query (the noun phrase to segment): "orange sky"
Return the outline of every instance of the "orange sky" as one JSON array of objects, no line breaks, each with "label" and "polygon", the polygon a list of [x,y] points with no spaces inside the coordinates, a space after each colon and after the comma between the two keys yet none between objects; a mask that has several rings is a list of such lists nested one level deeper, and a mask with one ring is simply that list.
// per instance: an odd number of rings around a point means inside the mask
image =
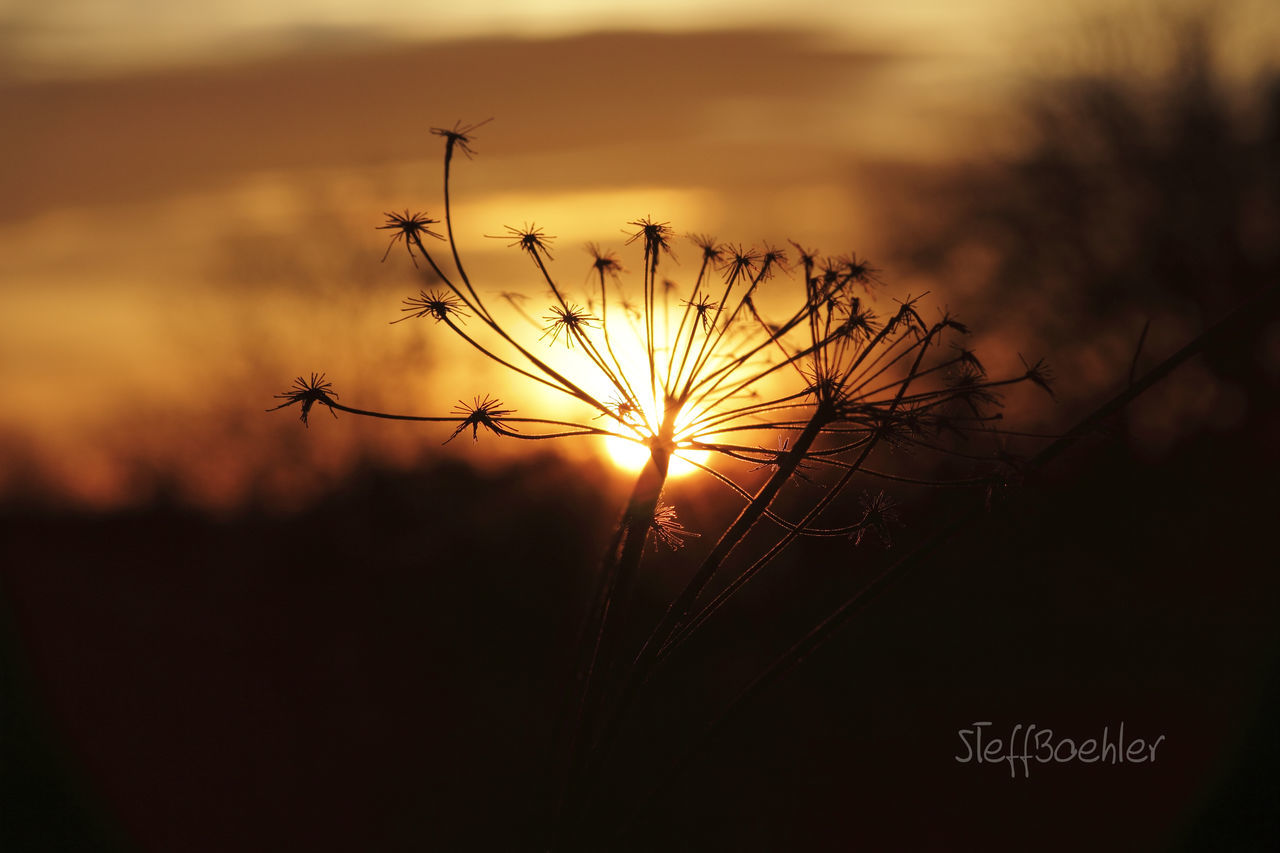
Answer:
[{"label": "orange sky", "polygon": [[961,6],[947,0],[912,0],[894,5],[865,0],[831,3],[826,0],[796,0],[784,6],[762,0],[654,0],[641,4],[620,4],[596,0],[481,0],[467,4],[429,5],[406,0],[388,0],[374,5],[332,0],[297,0],[268,4],[239,0],[215,0],[195,6],[129,0],[110,4],[97,0],[63,0],[57,3],[11,3],[4,15],[11,64],[24,75],[48,76],[174,66],[194,62],[226,63],[286,51],[319,51],[383,41],[436,42],[473,38],[546,39],[609,31],[690,32],[734,29],[777,30],[798,28],[822,34],[829,43],[914,43],[928,50],[992,60],[991,41],[1027,34],[1031,17],[1044,20],[1043,10],[1029,16],[1026,4],[1014,0],[974,0]]},{"label": "orange sky", "polygon": [[557,257],[567,281],[585,275],[587,240],[620,246],[625,221],[649,213],[677,227],[742,242],[795,239],[831,252],[875,252],[883,243],[876,202],[894,168],[991,147],[995,115],[1029,43],[1048,42],[1056,24],[1015,2],[905,4],[788,4],[785,20],[772,4],[644,4],[645,14],[603,3],[493,4],[480,13],[421,14],[418,4],[387,4],[357,16],[347,4],[205,3],[196,17],[162,4],[81,2],[17,5],[0,14],[7,66],[0,69],[0,186],[0,377],[8,402],[0,413],[0,454],[12,489],[34,464],[53,471],[58,486],[97,500],[112,500],[158,469],[193,481],[210,501],[233,500],[251,472],[276,468],[280,435],[312,466],[339,472],[350,453],[372,441],[392,455],[411,455],[424,443],[422,430],[317,424],[299,439],[295,419],[261,410],[297,373],[326,370],[353,402],[441,412],[496,380],[485,365],[432,341],[429,329],[385,323],[421,284],[402,255],[378,265],[385,235],[374,230],[385,209],[439,210],[439,143],[430,126],[495,117],[479,134],[477,160],[460,164],[455,186],[460,247],[499,292],[521,284],[528,271],[491,233],[532,220],[559,236]]}]

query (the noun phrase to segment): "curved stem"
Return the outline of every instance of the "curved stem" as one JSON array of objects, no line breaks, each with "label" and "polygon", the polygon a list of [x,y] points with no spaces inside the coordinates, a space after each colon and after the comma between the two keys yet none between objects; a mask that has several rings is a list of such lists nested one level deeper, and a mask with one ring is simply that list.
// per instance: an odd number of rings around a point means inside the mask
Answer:
[{"label": "curved stem", "polygon": [[[755,678],[705,727],[701,735],[660,777],[657,783],[639,801],[620,829],[619,835],[624,835],[639,817],[653,804],[666,788],[712,741],[713,737],[758,695],[827,642],[868,602],[887,587],[890,581],[906,574],[953,536],[981,515],[985,507],[978,502],[959,514],[916,549],[888,567],[867,585],[848,599]],[[1251,302],[1241,306],[1190,342],[1136,382],[1130,381],[1126,389],[1084,418],[1027,463],[1026,471],[1042,470],[1068,448],[1093,431],[1210,344],[1229,337],[1240,329],[1276,310],[1280,287],[1273,285]]]},{"label": "curved stem", "polygon": [[569,765],[562,799],[560,820],[562,831],[570,831],[572,821],[584,815],[590,801],[590,758],[599,719],[604,704],[608,671],[616,663],[624,636],[626,612],[638,572],[645,544],[668,473],[676,409],[669,407],[657,439],[652,444],[650,459],[638,477],[605,560],[601,600],[597,606],[596,625],[590,626],[592,642],[580,701],[577,705],[576,723],[570,747]]}]

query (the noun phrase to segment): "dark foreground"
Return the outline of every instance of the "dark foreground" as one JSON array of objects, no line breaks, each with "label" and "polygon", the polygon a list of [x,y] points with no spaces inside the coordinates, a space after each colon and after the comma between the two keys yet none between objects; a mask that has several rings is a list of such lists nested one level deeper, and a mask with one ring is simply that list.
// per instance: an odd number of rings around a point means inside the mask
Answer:
[{"label": "dark foreground", "polygon": [[[545,458],[497,476],[444,464],[409,473],[367,472],[306,512],[285,517],[249,512],[221,520],[165,505],[94,516],[12,505],[0,521],[3,569],[3,849],[16,851],[537,850],[551,805],[549,747],[586,580],[614,519],[622,483]],[[1278,761],[1276,507],[1274,419],[1256,418],[1235,431],[1191,439],[1158,463],[1140,463],[1119,444],[1092,441],[870,605],[846,630],[737,718],[639,822],[620,850],[1254,850],[1280,847]],[[909,550],[914,528],[889,553],[845,544],[791,555],[655,680],[629,731],[604,808],[625,812],[680,745],[757,671],[866,580],[874,564]],[[675,584],[685,554],[660,560],[658,586]],[[981,728],[990,763],[963,762]],[[1093,739],[1101,761],[1066,760]],[[945,517],[949,497],[917,516]],[[1039,763],[1049,742],[1060,761]]]}]

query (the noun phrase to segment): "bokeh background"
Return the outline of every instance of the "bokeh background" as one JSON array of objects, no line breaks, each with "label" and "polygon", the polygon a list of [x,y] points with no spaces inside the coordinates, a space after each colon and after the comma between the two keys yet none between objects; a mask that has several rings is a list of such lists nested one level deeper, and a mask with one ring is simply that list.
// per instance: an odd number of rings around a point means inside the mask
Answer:
[{"label": "bokeh background", "polygon": [[[534,849],[546,807],[546,747],[579,602],[627,481],[596,445],[581,444],[534,456],[496,442],[440,444],[448,432],[316,415],[305,431],[290,412],[263,412],[297,374],[324,370],[350,404],[437,413],[480,392],[540,406],[430,323],[387,324],[427,279],[375,229],[386,210],[440,210],[440,142],[429,128],[479,120],[475,159],[454,164],[459,247],[489,294],[534,288],[529,268],[493,233],[531,221],[554,233],[557,272],[585,281],[588,241],[621,248],[626,221],[647,215],[734,242],[785,241],[871,256],[887,284],[883,298],[925,291],[966,320],[992,373],[1044,355],[1057,370],[1056,401],[1012,399],[1008,415],[1031,429],[1061,429],[1123,385],[1147,322],[1139,367],[1149,366],[1270,285],[1280,270],[1280,16],[1271,2],[1081,2],[1060,9],[1006,0],[815,3],[380,3],[9,2],[0,11],[0,488],[5,608],[4,828],[22,849]],[[1275,836],[1275,583],[1267,533],[1274,510],[1280,327],[1263,314],[1238,340],[1210,351],[1149,394],[1056,474],[895,594],[749,719],[651,820],[638,849],[1078,849],[1095,813],[1115,826],[1103,849],[1242,849]],[[768,586],[659,693],[637,754],[712,708],[888,559],[804,551]],[[951,762],[957,728],[990,718],[1082,730],[1124,720],[1168,735],[1169,762],[1149,768],[1052,770],[1023,784]],[[710,531],[728,510],[720,494],[681,480],[682,516]],[[922,536],[950,504],[927,496],[909,516]],[[657,602],[681,563],[671,559],[648,594]]]}]

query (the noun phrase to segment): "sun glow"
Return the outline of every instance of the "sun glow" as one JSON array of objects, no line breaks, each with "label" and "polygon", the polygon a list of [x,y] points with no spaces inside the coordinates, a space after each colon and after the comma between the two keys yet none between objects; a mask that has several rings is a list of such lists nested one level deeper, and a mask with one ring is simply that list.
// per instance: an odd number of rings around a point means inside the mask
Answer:
[{"label": "sun glow", "polygon": [[[604,448],[611,462],[623,470],[634,472],[640,472],[649,460],[650,456],[649,448],[639,443],[615,437],[608,437],[602,440]],[[681,477],[698,471],[697,463],[705,465],[711,454],[706,450],[678,450],[670,459],[668,477]]]},{"label": "sun glow", "polygon": [[[675,434],[676,451],[671,455],[668,471],[668,477],[686,476],[699,470],[698,465],[706,465],[712,455],[710,450],[682,448],[681,444],[692,438],[694,434],[689,430],[688,412],[677,418]],[[614,436],[602,438],[602,447],[612,463],[624,470],[631,472],[640,472],[648,462],[651,455],[649,446],[640,441]],[[656,431],[656,425],[662,419],[651,414],[658,407],[650,400],[645,404],[646,414],[644,418],[647,430]],[[637,366],[629,375],[638,376],[647,371],[647,364],[641,355],[634,353],[631,358],[623,361],[624,368],[630,363]],[[713,439],[705,435],[697,435],[698,440],[705,442]],[[627,429],[618,429],[619,432],[628,433]]]},{"label": "sun glow", "polygon": [[[626,323],[623,333],[614,335],[610,341],[610,350],[627,382],[644,411],[643,421],[646,426],[637,430],[614,422],[611,430],[627,435],[636,434],[637,439],[644,439],[638,432],[653,434],[662,420],[662,405],[655,398],[663,395],[661,388],[650,387],[648,352],[640,333],[633,323]],[[694,412],[687,408],[676,418],[675,433],[676,450],[669,462],[668,477],[680,477],[699,471],[698,464],[706,465],[712,455],[710,450],[681,449],[681,444],[695,437],[704,442],[714,439],[691,428]],[[623,470],[634,473],[641,471],[650,459],[650,448],[639,440],[608,436],[601,439],[601,447],[612,463]],[[665,339],[680,323],[680,314],[677,308],[669,307],[663,312],[666,322],[658,324],[655,330]],[[654,350],[659,374],[666,374],[671,370],[666,364],[671,352],[664,344]],[[600,384],[601,399],[608,399],[611,386]]]}]

